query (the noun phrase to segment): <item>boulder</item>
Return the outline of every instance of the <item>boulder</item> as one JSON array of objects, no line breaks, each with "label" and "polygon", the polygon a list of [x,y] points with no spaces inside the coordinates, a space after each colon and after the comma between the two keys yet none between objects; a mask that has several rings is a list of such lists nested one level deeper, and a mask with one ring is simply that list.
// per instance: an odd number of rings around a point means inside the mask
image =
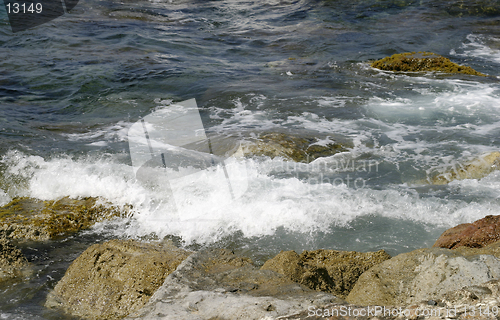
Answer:
[{"label": "boulder", "polygon": [[480,248],[500,240],[500,216],[489,215],[472,223],[461,224],[445,231],[437,240],[432,247],[438,247],[452,249],[464,246],[472,248]]},{"label": "boulder", "polygon": [[132,240],[112,240],[101,244],[92,245],[84,252],[70,265],[65,274],[48,296],[45,305],[49,308],[59,308],[72,315],[88,319],[117,319],[122,318],[131,312],[140,309],[163,283],[166,277],[174,271],[177,267],[190,253],[166,243],[143,243]]},{"label": "boulder", "polygon": [[373,67],[382,70],[398,72],[424,72],[435,71],[449,73],[457,73],[481,76],[486,76],[486,75],[476,71],[470,67],[459,65],[450,61],[449,59],[431,52],[407,52],[405,53],[397,54],[375,61],[370,65]]},{"label": "boulder", "polygon": [[309,306],[323,306],[333,303],[344,303],[343,301],[328,293],[314,291],[299,284],[293,282],[285,276],[270,270],[260,270],[252,264],[250,259],[237,256],[231,251],[223,249],[214,249],[197,252],[180,264],[176,271],[169,275],[162,286],[155,293],[144,308],[130,315],[126,319],[172,319],[178,320],[221,319],[269,319],[302,311]]},{"label": "boulder", "polygon": [[12,244],[8,239],[4,238],[0,238],[0,281],[8,279],[25,275],[29,272],[28,266],[29,266],[28,262],[26,258],[19,249]]},{"label": "boulder", "polygon": [[500,152],[497,151],[485,154],[471,161],[464,164],[458,164],[453,168],[443,173],[441,173],[431,178],[430,183],[436,185],[444,185],[454,180],[473,179],[480,179],[486,176],[495,170],[500,169]]},{"label": "boulder", "polygon": [[346,299],[349,302],[362,305],[373,305],[394,306],[409,305],[432,299],[438,299],[446,293],[450,291],[458,290],[466,286],[473,286],[500,277],[500,260],[496,257],[500,257],[500,243],[497,242],[480,249],[475,249],[462,247],[455,250],[439,248],[421,249],[398,255],[373,267],[362,274]]},{"label": "boulder", "polygon": [[47,240],[56,237],[72,234],[80,230],[89,228],[95,223],[102,220],[123,215],[123,212],[114,207],[99,204],[99,199],[90,197],[79,199],[72,199],[67,197],[54,201],[44,201],[36,199],[22,197],[13,199],[10,203],[0,208],[0,234],[15,239],[38,240],[36,241]]},{"label": "boulder", "polygon": [[305,134],[301,135],[277,132],[261,133],[257,138],[248,139],[242,146],[243,151],[246,155],[255,156],[267,156],[271,158],[280,157],[289,160],[299,162],[310,162],[320,157],[330,156],[340,152],[348,151],[349,143],[330,140],[329,136],[327,140],[322,138]]},{"label": "boulder", "polygon": [[275,257],[269,260],[262,266],[261,270],[272,270],[285,275],[293,281],[300,283],[312,289],[322,291],[329,292],[340,297],[345,298],[351,290],[361,274],[373,266],[391,258],[384,250],[364,253],[351,251],[341,251],[320,249],[312,251],[303,251],[300,256],[294,251],[282,251]]}]

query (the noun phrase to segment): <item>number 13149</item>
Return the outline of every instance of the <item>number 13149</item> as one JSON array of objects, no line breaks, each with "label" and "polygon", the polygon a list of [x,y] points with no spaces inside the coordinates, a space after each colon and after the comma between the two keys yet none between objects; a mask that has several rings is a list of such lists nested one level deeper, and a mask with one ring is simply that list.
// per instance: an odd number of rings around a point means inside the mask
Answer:
[{"label": "number 13149", "polygon": [[9,3],[6,5],[8,13],[15,13],[13,14],[22,13],[41,13],[42,11],[42,3],[32,3],[28,5],[29,4],[21,3],[23,4],[15,3]]}]

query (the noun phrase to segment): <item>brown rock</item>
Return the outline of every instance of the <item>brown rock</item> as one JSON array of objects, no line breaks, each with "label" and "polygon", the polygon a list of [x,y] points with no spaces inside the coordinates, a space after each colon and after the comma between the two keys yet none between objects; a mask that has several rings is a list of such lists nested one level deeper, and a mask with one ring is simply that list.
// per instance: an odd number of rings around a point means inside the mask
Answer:
[{"label": "brown rock", "polygon": [[495,216],[489,215],[484,218],[471,223],[465,223],[449,229],[444,232],[433,245],[433,247],[438,247],[452,249],[464,246],[472,248],[480,248],[500,240],[500,215]]},{"label": "brown rock", "polygon": [[0,208],[0,233],[12,239],[26,239],[38,241],[51,239],[55,237],[68,235],[90,227],[97,222],[122,215],[122,212],[115,207],[98,204],[99,198],[90,197],[79,199],[73,199],[66,197],[53,201],[44,201],[37,199],[22,197],[13,199],[10,203]]},{"label": "brown rock", "polygon": [[375,252],[362,253],[358,252],[327,250],[320,249],[312,251],[304,251],[300,256],[294,251],[283,251],[272,259],[267,261],[262,267],[262,269],[272,270],[288,276],[291,280],[302,284],[314,290],[329,292],[343,298],[347,296],[362,273],[373,266],[386,260],[391,258],[383,249]]},{"label": "brown rock", "polygon": [[4,238],[0,238],[0,281],[10,278],[21,276],[27,271],[28,261],[18,248],[11,244],[10,241]]},{"label": "brown rock", "polygon": [[331,294],[312,290],[291,280],[286,276],[270,270],[263,270],[254,266],[249,258],[236,256],[232,251],[224,249],[207,249],[193,254],[181,263],[177,269],[167,277],[164,283],[155,293],[142,309],[129,315],[126,319],[159,319],[157,318],[198,320],[217,319],[245,320],[252,319],[274,319],[299,312],[310,306],[319,308],[329,304],[345,302]]},{"label": "brown rock", "polygon": [[121,318],[142,307],[159,287],[163,284],[165,278],[174,271],[177,267],[190,253],[168,244],[156,244],[142,243],[131,240],[112,240],[102,244],[96,244],[90,247],[71,264],[64,276],[49,295],[46,302],[46,308],[58,307],[73,315],[89,319],[116,319]]}]

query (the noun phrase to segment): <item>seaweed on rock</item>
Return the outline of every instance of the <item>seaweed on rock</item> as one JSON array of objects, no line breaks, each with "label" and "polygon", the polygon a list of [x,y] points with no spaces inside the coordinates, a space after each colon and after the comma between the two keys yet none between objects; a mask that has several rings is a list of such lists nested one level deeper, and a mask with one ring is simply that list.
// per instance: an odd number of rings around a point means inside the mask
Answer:
[{"label": "seaweed on rock", "polygon": [[444,57],[431,52],[405,52],[407,53],[396,54],[376,61],[371,64],[372,67],[382,70],[398,72],[431,72],[435,71],[456,74],[456,73],[480,76],[487,76],[484,74],[479,72],[468,66],[462,66],[455,63]]}]

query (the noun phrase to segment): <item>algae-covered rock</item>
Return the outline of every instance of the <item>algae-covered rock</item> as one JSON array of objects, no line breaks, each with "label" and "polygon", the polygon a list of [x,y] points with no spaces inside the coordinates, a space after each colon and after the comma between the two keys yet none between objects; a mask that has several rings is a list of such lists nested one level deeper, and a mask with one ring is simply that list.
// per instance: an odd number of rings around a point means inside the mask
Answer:
[{"label": "algae-covered rock", "polygon": [[22,276],[29,271],[27,268],[29,264],[26,258],[17,247],[14,246],[8,239],[4,238],[0,238],[0,281],[10,278]]},{"label": "algae-covered rock", "polygon": [[319,137],[304,135],[297,135],[278,132],[261,133],[257,139],[249,140],[243,146],[243,151],[246,155],[267,156],[272,158],[281,157],[298,162],[309,162],[321,157],[330,156],[340,152],[344,152],[348,150],[348,143],[329,140],[321,144]]},{"label": "algae-covered rock", "polygon": [[46,307],[53,308],[60,308],[73,315],[89,319],[119,319],[142,307],[154,293],[163,283],[165,278],[174,271],[177,267],[190,253],[166,243],[160,244],[141,243],[133,240],[112,240],[105,243],[92,245],[74,261],[49,295],[46,302]]},{"label": "algae-covered rock", "polygon": [[99,200],[91,197],[80,199],[73,199],[66,197],[56,201],[43,201],[35,199],[22,197],[14,199],[8,204],[0,208],[0,232],[8,237],[15,239],[46,240],[59,236],[66,235],[91,227],[96,222],[122,215],[122,212],[115,207],[98,204]]},{"label": "algae-covered rock", "polygon": [[496,0],[456,0],[448,2],[446,10],[452,15],[461,16],[491,16],[500,15],[500,2]]},{"label": "algae-covered rock", "polygon": [[452,62],[448,58],[429,52],[407,52],[405,53],[397,54],[375,61],[370,65],[375,68],[388,71],[403,72],[422,72],[435,71],[449,73],[457,73],[481,76],[486,76],[486,75],[476,71],[470,67],[462,66]]},{"label": "algae-covered rock", "polygon": [[481,156],[473,161],[468,162],[464,164],[459,164],[447,171],[436,175],[430,179],[431,184],[440,185],[446,184],[454,180],[473,179],[480,179],[486,176],[492,172],[496,170],[500,169],[500,152],[495,151]]},{"label": "algae-covered rock", "polygon": [[300,256],[294,251],[282,251],[275,257],[267,261],[262,267],[263,270],[272,270],[288,276],[292,280],[315,290],[329,292],[343,298],[347,296],[362,273],[373,266],[391,258],[384,250],[364,253],[351,251],[346,251],[326,250],[320,249],[312,251],[304,251]]},{"label": "algae-covered rock", "polygon": [[144,308],[130,315],[127,319],[187,319],[192,320],[225,319],[240,320],[253,319],[271,319],[299,312],[310,306],[323,307],[332,303],[346,303],[330,294],[314,291],[291,281],[288,277],[270,270],[260,270],[252,264],[250,259],[237,256],[231,251],[223,249],[212,249],[195,253],[182,262],[174,273],[169,275]]},{"label": "algae-covered rock", "polygon": [[410,305],[424,301],[438,299],[450,291],[458,290],[466,286],[479,285],[490,280],[500,277],[500,244],[498,242],[480,249],[474,249],[462,247],[455,250],[439,248],[421,249],[398,255],[373,267],[361,275],[354,287],[346,299],[350,303],[365,305],[374,305],[395,306]]}]

